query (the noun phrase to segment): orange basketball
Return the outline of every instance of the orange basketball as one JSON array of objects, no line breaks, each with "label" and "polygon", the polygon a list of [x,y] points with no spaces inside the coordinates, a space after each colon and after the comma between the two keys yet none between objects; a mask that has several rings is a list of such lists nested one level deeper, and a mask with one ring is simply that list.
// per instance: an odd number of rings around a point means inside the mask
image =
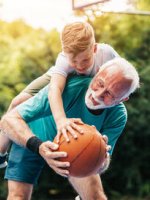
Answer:
[{"label": "orange basketball", "polygon": [[96,129],[95,127],[84,124],[83,125],[79,125],[85,133],[81,135],[81,134],[77,132],[78,137],[79,138],[75,139],[70,135],[72,134],[68,134],[70,141],[68,144],[62,135],[61,139],[60,137],[60,142],[58,151],[63,151],[67,152],[67,157],[58,159],[61,161],[66,161],[70,162],[70,167],[66,169],[68,169],[69,170],[70,176],[79,177],[83,177],[91,175],[97,172],[103,162],[105,158],[106,152],[106,145],[101,135]]}]

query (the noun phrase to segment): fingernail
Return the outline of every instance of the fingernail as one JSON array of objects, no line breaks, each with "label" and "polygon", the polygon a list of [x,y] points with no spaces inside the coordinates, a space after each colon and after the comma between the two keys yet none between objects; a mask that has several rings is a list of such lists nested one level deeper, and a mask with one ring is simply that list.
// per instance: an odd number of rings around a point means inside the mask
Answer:
[{"label": "fingernail", "polygon": [[53,146],[53,149],[57,149],[58,147],[57,143],[56,145],[55,143]]},{"label": "fingernail", "polygon": [[64,174],[69,175],[69,172],[67,171],[64,172],[66,173]]},{"label": "fingernail", "polygon": [[66,175],[61,175],[65,178],[68,178],[68,176]]},{"label": "fingernail", "polygon": [[70,163],[66,163],[66,167],[69,167],[70,165]]},{"label": "fingernail", "polygon": [[109,144],[109,149],[111,149],[112,148]]}]

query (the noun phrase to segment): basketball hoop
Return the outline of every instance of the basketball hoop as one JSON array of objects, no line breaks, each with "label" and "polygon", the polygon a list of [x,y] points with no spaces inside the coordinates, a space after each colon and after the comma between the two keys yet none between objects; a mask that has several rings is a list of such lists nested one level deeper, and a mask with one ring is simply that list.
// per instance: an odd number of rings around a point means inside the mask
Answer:
[{"label": "basketball hoop", "polygon": [[81,10],[85,8],[85,7],[89,7],[94,5],[102,3],[100,4],[102,4],[111,0],[72,0],[72,9],[75,10]]},{"label": "basketball hoop", "polygon": [[[87,13],[88,13],[88,10],[93,13],[93,17],[94,16],[98,15],[95,13],[100,13],[100,14],[104,13],[117,14],[122,14],[133,15],[137,15],[150,16],[150,11],[144,10],[139,10],[135,8],[127,8],[123,10],[122,9],[114,10],[116,9],[111,10],[111,6],[110,5],[110,9],[105,10],[106,5],[113,4],[117,3],[116,2],[115,0],[72,0],[72,9],[75,11],[83,11]],[[91,14],[90,15],[91,17]]]}]

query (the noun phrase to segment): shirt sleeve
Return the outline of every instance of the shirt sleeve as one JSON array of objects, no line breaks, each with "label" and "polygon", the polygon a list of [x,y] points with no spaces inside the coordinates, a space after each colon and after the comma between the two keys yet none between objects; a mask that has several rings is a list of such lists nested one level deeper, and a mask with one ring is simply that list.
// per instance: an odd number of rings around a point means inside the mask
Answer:
[{"label": "shirt sleeve", "polygon": [[48,86],[47,86],[44,88],[38,93],[37,94],[26,101],[18,106],[17,105],[17,110],[21,116],[26,122],[30,122],[41,117],[43,117],[51,114],[51,112],[48,99]]},{"label": "shirt sleeve", "polygon": [[111,145],[110,155],[111,155],[114,149],[116,143],[119,137],[122,133],[127,121],[127,112],[125,107],[122,103],[117,106],[115,106],[115,109],[109,108],[108,110],[109,114],[108,117],[106,117],[105,121],[104,121],[102,129],[100,131],[102,134],[107,136],[108,138],[108,145]]},{"label": "shirt sleeve", "polygon": [[120,56],[113,48],[112,46],[111,48],[111,46],[107,44],[103,44],[103,63],[107,63],[106,62],[113,59],[117,57],[121,57]]},{"label": "shirt sleeve", "polygon": [[48,75],[52,76],[54,74],[59,74],[64,76],[65,77],[69,76],[67,75],[69,74],[75,71],[74,70],[70,65],[69,66],[68,60],[62,51],[58,56],[54,67],[53,65],[47,72]]}]

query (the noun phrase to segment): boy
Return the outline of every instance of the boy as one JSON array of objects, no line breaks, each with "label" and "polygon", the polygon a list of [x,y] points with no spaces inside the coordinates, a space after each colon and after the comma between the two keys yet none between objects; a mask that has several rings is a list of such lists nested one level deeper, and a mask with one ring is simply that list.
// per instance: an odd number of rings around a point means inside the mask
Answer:
[{"label": "boy", "polygon": [[[56,125],[57,129],[57,140],[58,144],[61,133],[69,143],[69,138],[67,134],[67,130],[76,140],[77,136],[74,130],[76,130],[82,134],[82,130],[77,125],[84,123],[79,119],[71,118],[67,118],[67,117],[64,111],[61,95],[65,86],[67,77],[69,74],[74,73],[90,76],[94,76],[98,71],[100,66],[106,62],[114,58],[119,56],[113,48],[108,45],[104,44],[98,44],[95,42],[94,31],[91,25],[85,22],[75,22],[65,26],[62,32],[61,38],[62,46],[62,52],[58,56],[55,66],[50,68],[47,73],[35,80],[20,93],[12,102],[8,110],[8,111],[26,100],[31,97],[50,82],[49,93],[48,95],[51,108]],[[8,138],[1,134],[0,137],[0,168],[7,166],[6,159],[6,152],[10,142]]]}]

